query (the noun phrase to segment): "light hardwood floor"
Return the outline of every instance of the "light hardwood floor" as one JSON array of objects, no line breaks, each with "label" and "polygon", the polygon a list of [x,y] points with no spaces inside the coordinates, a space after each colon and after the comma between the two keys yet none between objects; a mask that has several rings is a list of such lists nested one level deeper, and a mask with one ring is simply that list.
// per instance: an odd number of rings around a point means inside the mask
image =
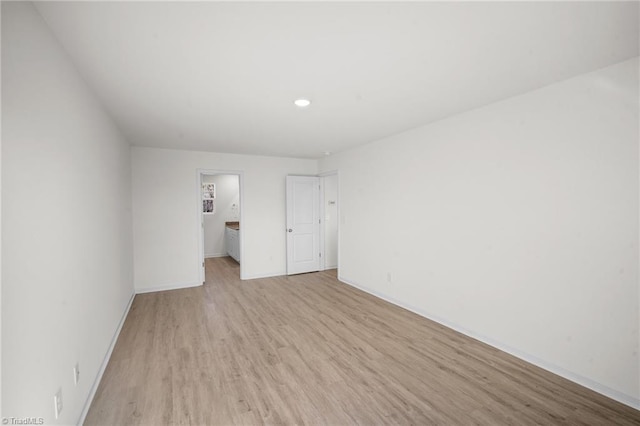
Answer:
[{"label": "light hardwood floor", "polygon": [[517,425],[542,424],[640,425],[640,412],[632,409],[447,328],[336,281],[335,271],[286,277],[239,281],[239,265],[229,258],[207,259],[207,281],[204,287],[137,295],[86,419],[85,425],[166,424],[220,425],[287,424],[347,425],[408,424],[422,425],[511,424]]}]

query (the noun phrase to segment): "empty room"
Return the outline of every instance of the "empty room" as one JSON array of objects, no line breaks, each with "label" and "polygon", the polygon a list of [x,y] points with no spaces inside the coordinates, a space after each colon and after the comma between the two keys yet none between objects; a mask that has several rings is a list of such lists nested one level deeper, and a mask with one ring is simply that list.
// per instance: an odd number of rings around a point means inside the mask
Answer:
[{"label": "empty room", "polygon": [[0,415],[3,424],[116,425],[469,425],[640,425],[640,1],[496,2],[241,2],[1,1],[1,374]]}]

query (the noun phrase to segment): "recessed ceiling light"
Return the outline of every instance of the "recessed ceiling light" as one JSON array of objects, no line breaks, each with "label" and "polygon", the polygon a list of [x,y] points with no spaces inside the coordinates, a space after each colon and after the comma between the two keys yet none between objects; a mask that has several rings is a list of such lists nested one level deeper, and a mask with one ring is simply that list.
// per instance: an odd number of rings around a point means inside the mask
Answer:
[{"label": "recessed ceiling light", "polygon": [[311,101],[307,99],[302,98],[294,101],[294,104],[298,107],[303,108],[308,107],[311,103]]}]

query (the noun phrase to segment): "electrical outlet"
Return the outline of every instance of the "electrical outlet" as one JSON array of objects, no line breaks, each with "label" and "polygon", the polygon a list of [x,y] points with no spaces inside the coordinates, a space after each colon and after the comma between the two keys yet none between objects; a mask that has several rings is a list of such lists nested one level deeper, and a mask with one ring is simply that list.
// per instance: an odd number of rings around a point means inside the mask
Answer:
[{"label": "electrical outlet", "polygon": [[60,387],[54,396],[54,401],[55,419],[58,419],[62,410],[63,406],[62,397],[62,391]]},{"label": "electrical outlet", "polygon": [[77,385],[78,385],[80,377],[79,363],[76,363],[73,370],[74,376],[74,384]]}]

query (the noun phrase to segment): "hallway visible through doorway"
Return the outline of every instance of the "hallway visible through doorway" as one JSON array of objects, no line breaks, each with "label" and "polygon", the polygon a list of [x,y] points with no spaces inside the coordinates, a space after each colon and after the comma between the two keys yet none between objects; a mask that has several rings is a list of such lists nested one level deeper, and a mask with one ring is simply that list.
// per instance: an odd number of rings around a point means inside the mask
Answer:
[{"label": "hallway visible through doorway", "polygon": [[237,274],[236,279],[240,277],[241,252],[240,248],[241,218],[240,174],[230,173],[203,171],[200,176],[200,183],[202,190],[201,244],[202,264],[204,271],[203,281],[209,281],[211,272],[206,266],[206,259],[223,258],[237,265],[234,269]]}]

